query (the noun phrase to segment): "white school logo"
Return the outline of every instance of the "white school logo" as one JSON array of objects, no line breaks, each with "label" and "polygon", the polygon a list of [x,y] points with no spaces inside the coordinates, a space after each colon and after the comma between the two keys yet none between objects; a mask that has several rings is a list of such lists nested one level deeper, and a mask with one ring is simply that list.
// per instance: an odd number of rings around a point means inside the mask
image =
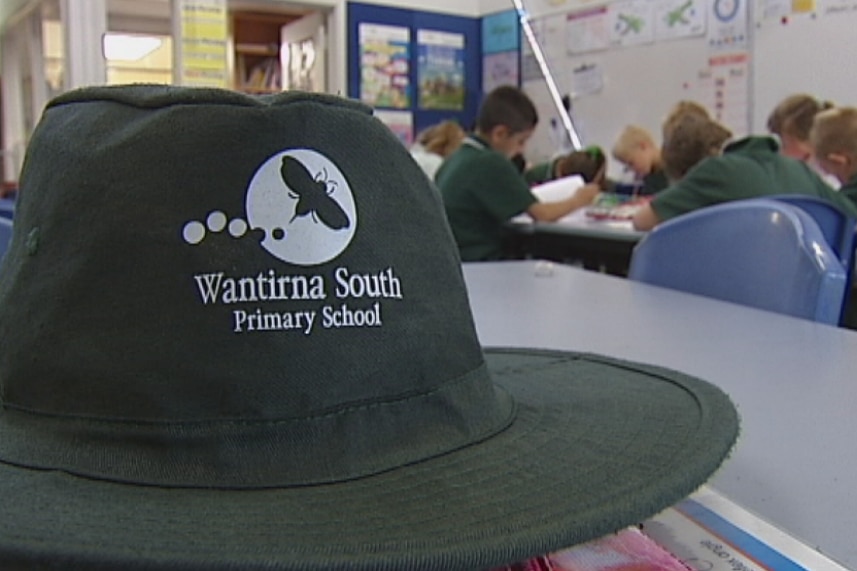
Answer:
[{"label": "white school logo", "polygon": [[211,212],[204,223],[199,221],[188,222],[182,231],[186,243],[195,244],[201,243],[207,232],[219,232],[226,229],[236,238],[243,236],[248,228],[264,230],[261,246],[277,259],[300,266],[313,266],[332,260],[345,250],[354,236],[357,226],[357,213],[352,192],[347,181],[337,166],[321,153],[309,149],[291,149],[272,156],[258,168],[248,186],[245,203],[247,221],[238,218],[227,221],[226,215],[218,211]]},{"label": "white school logo", "polygon": [[[203,221],[194,220],[183,224],[182,235],[184,241],[193,246],[201,244],[208,234],[227,232],[235,239],[244,237],[250,228],[264,231],[260,245],[270,254],[280,260],[297,266],[315,266],[333,260],[348,247],[355,233],[358,221],[353,194],[347,181],[337,166],[321,153],[308,149],[289,149],[268,158],[254,173],[245,193],[246,220],[240,217],[230,218],[220,210],[210,211]],[[404,298],[401,280],[392,266],[357,272],[344,265],[313,272],[285,273],[279,269],[265,268],[247,273],[221,268],[192,275],[195,290],[204,306],[225,306],[231,309],[230,331],[235,334],[294,331],[308,336],[318,329],[358,329],[384,327],[383,308],[387,302],[397,302]]]}]

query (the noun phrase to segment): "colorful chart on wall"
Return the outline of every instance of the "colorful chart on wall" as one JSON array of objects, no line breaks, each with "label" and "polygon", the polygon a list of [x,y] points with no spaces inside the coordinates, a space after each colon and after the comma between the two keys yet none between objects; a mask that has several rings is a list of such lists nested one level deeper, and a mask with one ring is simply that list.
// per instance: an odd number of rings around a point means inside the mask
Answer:
[{"label": "colorful chart on wall", "polygon": [[464,55],[465,42],[463,34],[421,29],[417,31],[418,68],[417,66],[419,91],[418,106],[423,109],[463,110],[464,106],[465,89],[464,84]]},{"label": "colorful chart on wall", "polygon": [[359,27],[359,39],[361,68],[360,97],[363,102],[376,107],[409,108],[411,103],[409,73],[410,69],[410,30],[405,27],[391,26],[367,23],[361,23]]}]

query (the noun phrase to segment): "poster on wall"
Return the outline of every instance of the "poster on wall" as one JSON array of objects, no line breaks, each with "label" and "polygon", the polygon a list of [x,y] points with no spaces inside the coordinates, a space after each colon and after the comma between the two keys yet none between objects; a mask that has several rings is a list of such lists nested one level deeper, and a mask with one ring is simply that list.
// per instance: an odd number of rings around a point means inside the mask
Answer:
[{"label": "poster on wall", "polygon": [[507,11],[485,16],[482,20],[482,55],[519,50],[520,38],[518,23],[518,16],[517,11],[513,10]]},{"label": "poster on wall", "polygon": [[465,39],[463,34],[421,29],[417,31],[418,66],[417,68],[419,93],[418,98],[418,106],[423,109],[463,110],[465,96],[464,79],[464,57]]},{"label": "poster on wall", "polygon": [[485,55],[483,58],[483,75],[482,88],[484,93],[488,93],[495,88],[504,85],[509,85],[518,86],[520,81],[519,70],[519,55],[517,51],[510,51]]},{"label": "poster on wall", "polygon": [[706,3],[702,0],[664,0],[656,6],[655,29],[655,36],[657,40],[665,40],[705,35],[707,15]]},{"label": "poster on wall", "polygon": [[610,23],[611,45],[623,47],[644,44],[653,42],[655,24],[653,3],[647,0],[624,0],[611,4],[608,12]]},{"label": "poster on wall", "polygon": [[712,55],[708,61],[708,66],[700,70],[696,77],[685,82],[684,86],[685,98],[695,100],[707,107],[711,112],[713,117],[732,131],[734,138],[740,138],[749,134],[749,63],[750,57],[748,52],[737,52],[732,54]]},{"label": "poster on wall", "polygon": [[413,114],[409,111],[387,110],[374,110],[374,116],[376,117],[390,129],[393,133],[406,147],[410,147],[414,140],[413,125]]},{"label": "poster on wall", "polygon": [[358,33],[361,68],[360,89],[360,100],[375,107],[408,108],[411,102],[409,72],[410,68],[410,29],[403,27],[365,23],[360,23]]},{"label": "poster on wall", "polygon": [[746,50],[748,46],[748,33],[747,0],[712,0],[711,5],[711,13],[709,17],[708,36],[709,49],[716,51],[725,51]]},{"label": "poster on wall", "polygon": [[228,69],[227,50],[228,29],[226,0],[177,0],[175,11],[177,22],[179,41],[175,42],[176,72],[178,83],[185,86],[227,88],[232,84]]},{"label": "poster on wall", "polygon": [[610,44],[610,28],[607,6],[599,6],[592,9],[570,13],[566,17],[566,46],[569,54],[579,54],[608,48]]}]

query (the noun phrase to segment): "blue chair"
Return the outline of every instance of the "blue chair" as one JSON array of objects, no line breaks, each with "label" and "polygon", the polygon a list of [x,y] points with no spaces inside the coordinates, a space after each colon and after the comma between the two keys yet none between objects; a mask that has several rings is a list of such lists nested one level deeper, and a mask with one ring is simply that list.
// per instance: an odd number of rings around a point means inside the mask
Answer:
[{"label": "blue chair", "polygon": [[0,259],[2,259],[8,247],[12,237],[12,221],[8,219],[0,217]]},{"label": "blue chair", "polygon": [[835,325],[839,322],[847,280],[844,268],[825,239],[817,223],[799,208],[772,199],[751,199],[724,203],[697,210],[660,224],[640,241],[633,252],[629,273],[630,279]]},{"label": "blue chair", "polygon": [[[839,207],[833,203],[820,197],[794,194],[786,194],[767,197],[796,206],[808,214],[816,221],[827,241],[841,262],[846,273],[846,292],[850,291],[854,273],[855,251],[857,244],[854,233],[857,228],[857,220]],[[840,325],[845,317],[849,297],[847,294],[844,299],[840,319]]]},{"label": "blue chair", "polygon": [[11,219],[14,217],[15,205],[15,201],[8,199],[0,199],[0,218],[4,218]]}]

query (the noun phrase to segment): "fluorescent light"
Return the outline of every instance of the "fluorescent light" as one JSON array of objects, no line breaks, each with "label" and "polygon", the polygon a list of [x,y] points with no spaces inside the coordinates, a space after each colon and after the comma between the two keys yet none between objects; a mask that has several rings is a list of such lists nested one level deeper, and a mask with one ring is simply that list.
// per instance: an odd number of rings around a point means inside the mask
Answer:
[{"label": "fluorescent light", "polygon": [[137,61],[148,55],[157,49],[162,45],[162,39],[151,36],[108,33],[103,36],[103,52],[106,59],[112,61]]}]

